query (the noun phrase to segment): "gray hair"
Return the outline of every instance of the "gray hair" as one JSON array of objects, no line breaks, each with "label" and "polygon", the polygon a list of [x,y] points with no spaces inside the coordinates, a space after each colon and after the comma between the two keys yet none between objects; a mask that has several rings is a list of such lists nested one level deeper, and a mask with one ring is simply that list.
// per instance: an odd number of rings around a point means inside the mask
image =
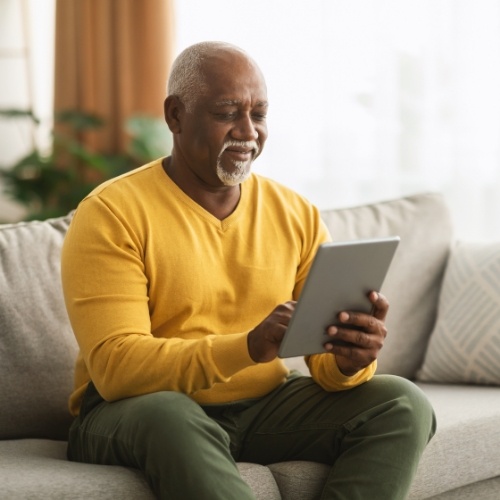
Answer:
[{"label": "gray hair", "polygon": [[195,44],[183,50],[175,60],[172,66],[167,86],[167,94],[178,97],[183,103],[187,111],[191,111],[196,100],[207,88],[207,83],[205,80],[203,70],[203,62],[209,57],[219,50],[226,50],[235,51],[245,54],[241,49],[229,43],[213,41],[208,41]]}]

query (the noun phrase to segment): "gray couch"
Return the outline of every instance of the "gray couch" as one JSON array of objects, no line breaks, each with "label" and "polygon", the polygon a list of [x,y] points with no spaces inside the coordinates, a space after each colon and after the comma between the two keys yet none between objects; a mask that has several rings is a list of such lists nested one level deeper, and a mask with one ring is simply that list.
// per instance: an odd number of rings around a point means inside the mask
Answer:
[{"label": "gray couch", "polygon": [[[500,496],[500,321],[500,244],[454,244],[449,214],[441,196],[434,194],[423,194],[371,205],[322,212],[335,240],[399,234],[401,243],[383,289],[391,304],[388,322],[389,336],[379,361],[379,373],[392,373],[415,380],[433,402],[438,420],[438,432],[426,450],[408,498],[498,500]],[[59,279],[59,253],[70,216],[52,220],[0,226],[0,499],[153,499],[152,494],[139,471],[120,467],[87,465],[66,461],[64,440],[71,420],[67,410],[67,399],[72,387],[72,371],[77,348],[64,308]],[[289,462],[263,466],[246,463],[239,464],[242,475],[261,500],[285,499],[304,500],[318,498],[328,470],[326,465],[304,462]],[[306,370],[301,359],[291,359],[288,364]]]}]

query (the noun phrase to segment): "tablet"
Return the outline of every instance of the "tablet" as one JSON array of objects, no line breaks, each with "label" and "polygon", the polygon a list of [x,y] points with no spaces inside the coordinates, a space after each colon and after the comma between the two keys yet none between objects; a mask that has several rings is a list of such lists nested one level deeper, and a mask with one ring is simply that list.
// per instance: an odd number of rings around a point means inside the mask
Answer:
[{"label": "tablet", "polygon": [[370,313],[373,307],[367,296],[370,291],[380,291],[391,262],[400,240],[398,236],[393,237],[330,243],[325,243],[319,247],[281,344],[278,355],[283,358],[327,352],[323,345],[331,339],[326,333],[327,326],[338,324],[337,316],[342,311],[354,311]]}]

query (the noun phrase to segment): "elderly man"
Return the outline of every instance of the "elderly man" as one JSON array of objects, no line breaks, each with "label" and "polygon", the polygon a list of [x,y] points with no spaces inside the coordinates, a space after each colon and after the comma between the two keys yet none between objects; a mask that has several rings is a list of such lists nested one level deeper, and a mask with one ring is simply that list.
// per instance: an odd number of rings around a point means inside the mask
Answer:
[{"label": "elderly man", "polygon": [[345,310],[338,318],[343,326],[328,329],[330,336],[354,344],[349,347],[332,341],[325,344],[325,353],[306,357],[312,377],[291,373],[276,355],[318,245],[330,239],[317,209],[297,194],[270,180],[251,173],[251,164],[262,151],[267,137],[266,118],[268,106],[264,77],[255,62],[239,48],[220,42],[206,42],[187,48],[173,64],[164,108],[166,121],[174,137],[173,154],[101,185],[79,205],[65,241],[62,258],[63,286],[68,312],[80,348],[70,406],[75,418],[69,437],[68,455],[71,460],[102,464],[118,464],[141,469],[159,499],[252,499],[254,495],[237,471],[236,460],[265,464],[288,460],[311,460],[332,465],[321,499],[404,499],[423,450],[435,429],[432,409],[418,389],[409,382],[392,376],[374,376],[377,355],[383,344],[388,303],[380,293],[370,293],[374,316]]}]

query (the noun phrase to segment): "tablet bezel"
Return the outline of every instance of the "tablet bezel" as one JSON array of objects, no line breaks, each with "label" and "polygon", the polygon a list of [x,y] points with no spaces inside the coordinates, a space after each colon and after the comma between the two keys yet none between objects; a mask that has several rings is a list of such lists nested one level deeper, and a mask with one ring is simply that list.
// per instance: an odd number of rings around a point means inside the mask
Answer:
[{"label": "tablet bezel", "polygon": [[389,237],[326,243],[319,247],[281,344],[278,355],[281,358],[295,357],[326,352],[324,345],[331,338],[325,333],[328,326],[338,324],[337,316],[340,311],[355,311],[371,313],[372,305],[367,298],[370,291],[380,291],[400,241],[398,235]]}]

